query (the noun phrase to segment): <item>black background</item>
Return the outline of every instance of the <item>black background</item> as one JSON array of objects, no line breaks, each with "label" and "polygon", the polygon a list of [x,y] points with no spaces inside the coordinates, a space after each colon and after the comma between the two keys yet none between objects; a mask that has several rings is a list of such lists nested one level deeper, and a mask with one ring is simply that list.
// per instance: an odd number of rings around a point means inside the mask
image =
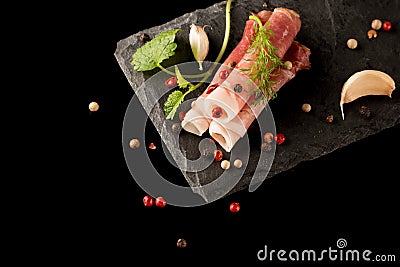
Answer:
[{"label": "black background", "polygon": [[[245,190],[204,206],[191,208],[169,206],[162,208],[143,206],[142,199],[146,193],[133,180],[125,163],[122,148],[122,125],[126,108],[133,95],[133,91],[114,57],[117,42],[141,30],[165,23],[174,18],[199,8],[205,8],[218,1],[176,1],[144,1],[139,8],[133,0],[129,4],[107,3],[94,6],[72,8],[65,19],[62,37],[76,52],[76,63],[70,71],[72,79],[69,89],[74,95],[72,110],[79,113],[78,120],[83,124],[70,129],[71,135],[81,141],[72,147],[74,154],[70,160],[77,165],[69,165],[70,179],[64,183],[71,186],[71,190],[63,198],[60,221],[64,224],[54,230],[53,242],[69,244],[59,250],[59,261],[64,262],[92,264],[109,263],[115,266],[138,266],[137,261],[146,262],[173,263],[181,265],[202,262],[210,264],[215,260],[219,262],[243,261],[251,265],[258,263],[256,253],[266,245],[271,249],[316,249],[335,248],[338,238],[347,239],[349,249],[371,249],[374,253],[393,254],[400,260],[398,240],[398,210],[399,196],[397,182],[399,176],[397,172],[400,127],[397,126],[343,148],[311,162],[304,162],[292,170],[269,179],[252,194]],[[165,162],[166,171],[179,183],[185,182],[180,171],[171,167]],[[239,202],[242,209],[237,213],[231,213],[228,205],[233,201]],[[101,107],[98,112],[90,112],[87,105],[92,101],[97,101]],[[178,249],[176,243],[179,238],[187,239],[188,245],[185,249]],[[154,134],[155,143],[160,142]]]}]

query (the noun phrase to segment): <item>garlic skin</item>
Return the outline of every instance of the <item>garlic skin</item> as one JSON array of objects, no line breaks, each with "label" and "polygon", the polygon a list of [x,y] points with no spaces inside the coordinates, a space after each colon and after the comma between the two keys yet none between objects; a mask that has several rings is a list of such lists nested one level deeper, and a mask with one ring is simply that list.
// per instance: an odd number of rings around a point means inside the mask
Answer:
[{"label": "garlic skin", "polygon": [[366,70],[354,73],[344,84],[342,88],[340,105],[342,116],[343,121],[344,117],[343,105],[363,96],[372,95],[385,95],[391,97],[392,92],[395,88],[395,83],[392,77],[385,73],[377,70]]},{"label": "garlic skin", "polygon": [[192,24],[191,24],[190,28],[189,39],[190,44],[194,57],[199,64],[199,70],[203,70],[202,63],[202,62],[206,57],[208,55],[209,49],[209,40],[207,34],[204,29],[205,28],[198,25]]}]

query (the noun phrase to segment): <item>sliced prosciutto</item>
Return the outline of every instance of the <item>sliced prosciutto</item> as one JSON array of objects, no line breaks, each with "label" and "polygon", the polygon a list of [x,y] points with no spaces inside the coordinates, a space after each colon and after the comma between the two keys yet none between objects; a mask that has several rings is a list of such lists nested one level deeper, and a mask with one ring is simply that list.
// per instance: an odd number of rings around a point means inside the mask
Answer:
[{"label": "sliced prosciutto", "polygon": [[[233,147],[240,138],[244,136],[248,128],[264,109],[266,105],[262,104],[256,105],[251,107],[247,102],[241,111],[231,120],[229,122],[223,123],[216,120],[212,120],[209,126],[209,134],[229,153]],[[276,92],[285,84],[295,77],[298,71],[308,69],[310,69],[311,65],[309,59],[311,53],[309,48],[295,41],[292,44],[286,53],[283,59],[292,63],[292,69],[285,69],[277,70],[273,73],[277,75],[270,79],[276,81],[272,85],[272,89]]]},{"label": "sliced prosciutto", "polygon": [[[255,34],[255,26],[256,22],[253,20],[247,20],[241,40],[219,68],[210,85],[196,100],[192,105],[192,107],[186,114],[184,119],[181,124],[183,129],[187,131],[200,136],[208,130],[211,119],[205,115],[202,108],[203,106],[203,100],[220,84],[225,80],[220,75],[221,72],[227,72],[228,76],[231,73],[232,69],[244,56],[247,50],[250,45]],[[271,11],[264,10],[257,13],[257,15],[263,24],[269,19],[272,13]]]},{"label": "sliced prosciutto", "polygon": [[[205,115],[222,123],[226,123],[232,120],[242,109],[252,96],[255,85],[248,83],[249,79],[249,72],[244,70],[250,68],[254,63],[254,59],[258,56],[258,51],[248,51],[234,68],[241,71],[232,72],[225,81],[216,88],[204,99],[202,104]],[[282,58],[288,50],[300,29],[301,25],[300,16],[292,10],[285,8],[275,8],[272,14],[264,26],[273,33],[270,39],[271,44],[277,49],[277,57]],[[242,89],[239,93],[235,88],[236,83],[242,85]],[[221,110],[215,117],[215,109]]]}]

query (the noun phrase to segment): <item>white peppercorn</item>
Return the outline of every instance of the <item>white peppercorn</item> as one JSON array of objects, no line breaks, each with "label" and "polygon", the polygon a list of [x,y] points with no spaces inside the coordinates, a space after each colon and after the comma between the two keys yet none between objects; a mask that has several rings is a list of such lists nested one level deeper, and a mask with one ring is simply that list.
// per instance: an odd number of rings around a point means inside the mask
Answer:
[{"label": "white peppercorn", "polygon": [[96,102],[91,102],[89,105],[89,110],[93,112],[97,111],[99,108],[99,104]]},{"label": "white peppercorn", "polygon": [[375,30],[377,30],[381,29],[382,25],[382,21],[378,19],[374,19],[371,24],[371,28]]},{"label": "white peppercorn", "polygon": [[356,39],[350,38],[352,39],[348,39],[347,44],[348,48],[353,49],[357,48],[358,44],[358,41]]}]

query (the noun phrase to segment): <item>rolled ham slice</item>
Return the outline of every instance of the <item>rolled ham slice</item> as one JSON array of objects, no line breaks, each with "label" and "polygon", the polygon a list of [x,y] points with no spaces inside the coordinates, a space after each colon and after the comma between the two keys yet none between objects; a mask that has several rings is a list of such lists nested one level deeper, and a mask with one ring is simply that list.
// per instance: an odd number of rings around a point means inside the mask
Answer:
[{"label": "rolled ham slice", "polygon": [[[256,22],[252,20],[247,20],[243,33],[242,37],[237,45],[217,71],[217,75],[215,75],[209,86],[207,88],[195,101],[191,108],[186,114],[184,119],[181,124],[183,129],[196,135],[200,136],[208,130],[209,125],[211,121],[210,117],[206,116],[203,111],[202,107],[205,106],[203,102],[205,98],[212,90],[213,86],[220,84],[225,80],[220,77],[219,73],[226,71],[228,76],[232,70],[231,66],[236,65],[244,56],[248,48],[252,41],[252,39],[255,34],[254,27]],[[257,15],[263,24],[269,19],[272,13],[271,11],[264,10],[257,13]]]},{"label": "rolled ham slice", "polygon": [[203,133],[207,131],[209,127],[211,120],[210,118],[205,116],[201,110],[196,107],[196,102],[194,102],[192,107],[186,114],[181,124],[183,129],[199,136],[203,135]]},{"label": "rolled ham slice", "polygon": [[[238,140],[244,136],[248,128],[264,109],[266,105],[260,104],[252,107],[247,102],[242,110],[230,121],[226,123],[222,123],[216,120],[212,120],[209,126],[209,134],[220,144],[222,148],[228,152],[230,152]],[[295,41],[288,50],[284,57],[284,61],[292,61],[292,69],[275,70],[276,77],[275,75],[271,80],[277,81],[273,85],[273,90],[277,92],[282,86],[288,82],[301,70],[310,69],[311,65],[309,59],[311,53],[309,48]]]},{"label": "rolled ham slice", "polygon": [[212,120],[209,126],[209,131],[212,137],[217,142],[218,142],[225,151],[230,152],[233,147],[236,143],[236,142],[242,137],[239,135],[234,131],[229,130],[222,125],[223,124],[215,120]]},{"label": "rolled ham slice", "polygon": [[[236,71],[231,73],[222,84],[212,91],[202,103],[205,114],[210,117],[223,123],[226,123],[233,119],[240,111],[248,101],[252,95],[251,91],[255,88],[253,84],[243,83],[244,80],[249,81],[248,74],[246,71]],[[294,11],[286,8],[275,8],[272,14],[263,27],[266,27],[274,33],[270,40],[271,44],[277,48],[277,56],[282,58],[293,42],[301,26],[300,16]],[[236,69],[241,70],[250,68],[254,63],[254,59],[258,56],[258,51],[248,51],[235,67]],[[220,108],[222,116],[217,117],[213,116],[213,112],[216,108]],[[241,84],[243,89],[239,92],[235,92],[234,88],[235,84]]]}]

